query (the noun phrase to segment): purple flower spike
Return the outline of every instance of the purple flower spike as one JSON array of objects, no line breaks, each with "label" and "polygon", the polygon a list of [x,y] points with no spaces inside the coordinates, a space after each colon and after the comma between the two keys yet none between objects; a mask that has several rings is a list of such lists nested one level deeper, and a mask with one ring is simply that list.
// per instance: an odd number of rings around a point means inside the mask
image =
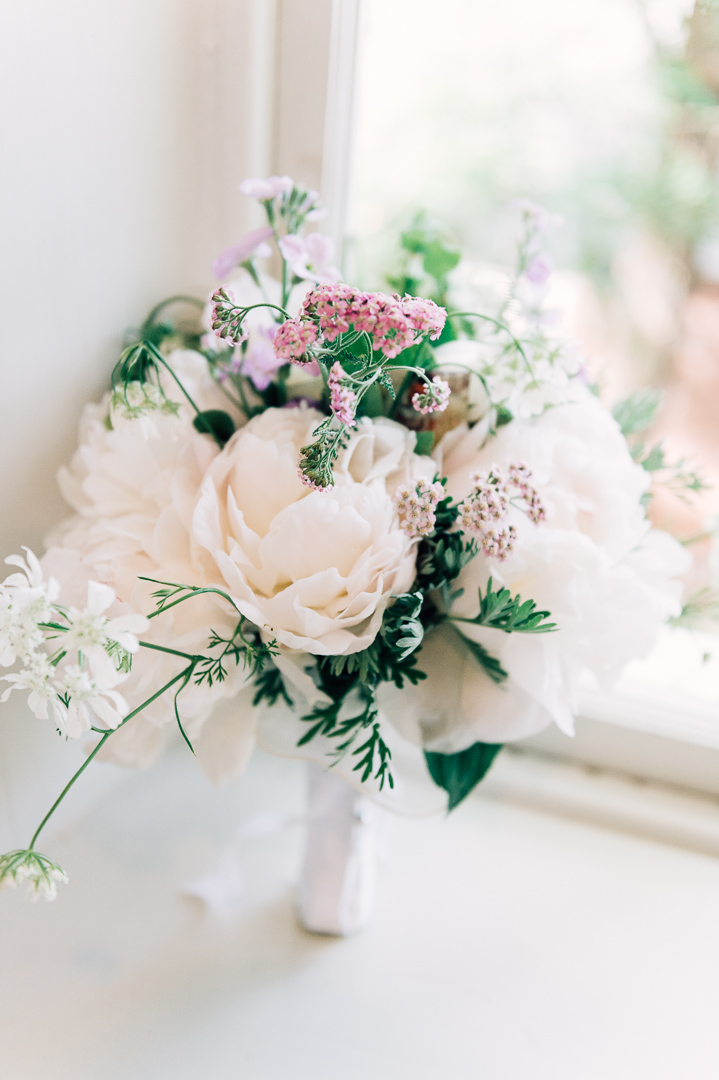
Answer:
[{"label": "purple flower spike", "polygon": [[253,255],[264,257],[272,253],[267,243],[272,236],[274,231],[269,227],[260,227],[249,232],[237,243],[226,248],[212,263],[212,270],[217,279],[221,280],[232,270],[241,263]]}]

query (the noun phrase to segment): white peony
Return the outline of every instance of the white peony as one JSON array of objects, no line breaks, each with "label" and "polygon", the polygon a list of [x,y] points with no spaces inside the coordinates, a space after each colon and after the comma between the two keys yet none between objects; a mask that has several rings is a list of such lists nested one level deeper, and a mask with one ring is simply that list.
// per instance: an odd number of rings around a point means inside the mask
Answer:
[{"label": "white peony", "polygon": [[[518,535],[514,553],[502,563],[478,555],[466,566],[455,585],[465,591],[453,604],[451,615],[472,618],[479,612],[478,589],[485,591],[488,577],[550,612],[558,632],[538,635],[511,633],[459,623],[445,624],[427,636],[418,661],[430,677],[417,688],[397,693],[390,688],[382,696],[397,725],[408,737],[444,751],[460,750],[475,741],[502,742],[531,735],[553,720],[566,732],[572,733],[578,685],[588,674],[600,685],[607,688],[631,659],[647,656],[666,617],[679,612],[681,585],[675,578],[687,568],[688,555],[673,538],[650,528],[639,500],[649,484],[646,472],[633,462],[615,420],[587,390],[580,401],[550,409],[534,419],[509,423],[489,440],[485,425],[451,431],[440,445],[438,454],[451,496],[459,500],[471,490],[470,473],[494,463],[502,467],[521,460],[528,465],[547,512],[547,521],[535,527],[518,509],[510,512]],[[463,643],[463,634],[481,644],[500,661],[510,678],[500,686],[491,681]]]},{"label": "white peony", "polygon": [[434,463],[413,454],[415,435],[391,420],[361,418],[335,468],[335,486],[328,492],[311,491],[298,479],[299,448],[312,440],[314,429],[324,417],[303,405],[293,409],[271,409],[251,421],[235,435],[208,470],[192,519],[192,537],[196,552],[204,553],[206,577],[223,580],[243,614],[286,647],[319,655],[352,653],[366,649],[374,641],[390,596],[408,590],[414,578],[416,545],[398,526],[392,499],[398,485],[421,474],[434,475]]},{"label": "white peony", "polygon": [[[179,404],[178,415],[153,414],[155,434],[148,433],[140,421],[113,416],[113,427],[107,427],[108,400],[87,406],[82,416],[79,447],[69,467],[61,470],[59,480],[64,496],[77,513],[52,533],[42,566],[61,583],[61,601],[68,605],[83,606],[90,579],[108,584],[125,605],[123,610],[145,615],[154,609],[152,590],[159,587],[138,579],[140,575],[190,585],[201,584],[201,574],[192,561],[189,531],[193,509],[204,474],[220,450],[209,436],[199,434],[192,425],[194,413],[168,375],[163,381],[166,393]],[[230,635],[238,619],[228,604],[218,597],[195,597],[153,620],[143,640],[192,653],[206,648],[210,629]],[[120,729],[107,744],[102,756],[124,764],[146,766],[158,755],[175,723],[172,695],[167,693]],[[219,699],[236,693],[246,680],[245,672],[231,668],[229,681],[212,687],[189,685],[180,698],[180,712],[202,765],[203,726]],[[121,690],[130,709],[136,708],[178,672],[178,658],[141,648],[134,654],[132,671]],[[189,351],[176,351],[168,358],[199,407],[232,409],[210,378],[204,357]]]}]

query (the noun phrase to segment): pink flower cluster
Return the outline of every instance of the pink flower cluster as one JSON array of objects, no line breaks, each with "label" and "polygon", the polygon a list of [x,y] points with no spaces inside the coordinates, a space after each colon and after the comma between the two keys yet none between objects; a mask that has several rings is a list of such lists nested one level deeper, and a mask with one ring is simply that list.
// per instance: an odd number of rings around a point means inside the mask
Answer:
[{"label": "pink flower cluster", "polygon": [[247,330],[242,327],[245,311],[236,304],[225,288],[221,287],[211,296],[210,325],[212,330],[216,336],[225,347],[231,348],[247,339],[249,335]]},{"label": "pink flower cluster", "polygon": [[330,406],[333,413],[339,422],[355,428],[356,422],[354,413],[357,397],[356,393],[350,388],[342,385],[342,381],[346,374],[339,361],[335,361],[330,370],[328,378],[328,384],[330,392]]},{"label": "pink flower cluster", "polygon": [[400,520],[400,527],[412,538],[429,535],[434,531],[436,521],[435,510],[439,502],[445,495],[443,484],[437,480],[430,484],[425,477],[421,477],[414,486],[400,485],[395,494],[393,503]]},{"label": "pink flower cluster", "polygon": [[414,409],[422,414],[444,411],[447,407],[450,396],[450,389],[449,384],[438,376],[434,376],[431,383],[426,384],[425,389],[421,392],[415,393],[412,398],[412,405]]},{"label": "pink flower cluster", "polygon": [[351,329],[370,334],[374,349],[383,352],[387,358],[393,358],[414,343],[418,335],[428,334],[433,340],[439,337],[446,319],[446,311],[430,300],[413,297],[391,297],[381,293],[364,292],[345,284],[320,284],[308,294],[302,306],[303,316],[317,322],[325,339],[330,342]]},{"label": "pink flower cluster", "polygon": [[503,561],[512,553],[516,539],[516,529],[505,522],[511,503],[518,497],[524,500],[525,507],[521,507],[536,525],[545,519],[544,507],[531,482],[531,471],[522,463],[510,464],[507,475],[494,464],[489,470],[478,471],[470,477],[473,487],[472,491],[458,507],[463,531],[477,532],[484,556]]},{"label": "pink flower cluster", "polygon": [[311,322],[295,318],[286,321],[279,326],[275,334],[273,343],[276,356],[283,361],[287,361],[302,365],[311,363],[314,359],[308,349],[316,343],[318,336],[317,327]]},{"label": "pink flower cluster", "polygon": [[298,470],[298,475],[302,483],[313,491],[324,492],[331,490],[335,486],[332,484],[323,484],[307,475],[301,466]]},{"label": "pink flower cluster", "polygon": [[532,476],[531,472],[525,464],[521,462],[509,465],[509,478],[526,504],[526,511],[527,515],[533,523],[538,524],[546,519],[546,513],[541,499],[531,482]]}]

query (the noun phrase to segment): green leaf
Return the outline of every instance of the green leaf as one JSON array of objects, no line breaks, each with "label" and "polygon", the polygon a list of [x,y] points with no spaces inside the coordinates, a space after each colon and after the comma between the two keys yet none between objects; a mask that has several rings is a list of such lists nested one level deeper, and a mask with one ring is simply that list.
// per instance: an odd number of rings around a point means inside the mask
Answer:
[{"label": "green leaf", "polygon": [[425,751],[425,757],[430,774],[435,783],[448,792],[448,810],[452,810],[466,798],[487,773],[496,756],[502,748],[502,744],[490,744],[478,742],[466,749],[454,754],[444,754]]},{"label": "green leaf", "polygon": [[[636,459],[641,466],[648,472],[654,472],[664,469],[666,464],[665,456],[662,444],[658,443],[647,451],[645,456],[640,456]],[[642,454],[644,449],[642,446]]]},{"label": "green leaf", "polygon": [[612,410],[612,414],[619,425],[622,432],[625,436],[643,431],[650,427],[653,422],[662,399],[662,392],[654,389],[644,389],[636,391],[615,405]]},{"label": "green leaf", "polygon": [[430,455],[433,448],[434,440],[434,433],[431,431],[422,431],[417,433],[415,449],[415,453],[419,455]]},{"label": "green leaf", "polygon": [[235,424],[230,415],[225,411],[212,409],[198,413],[193,420],[193,425],[198,432],[213,435],[223,446],[235,432]]},{"label": "green leaf", "polygon": [[486,673],[495,683],[499,685],[507,680],[509,676],[508,672],[503,668],[500,661],[481,644],[466,637],[461,635],[463,642]]},{"label": "green leaf", "polygon": [[424,252],[424,263],[425,271],[436,280],[440,280],[459,264],[461,253],[444,245],[441,241],[435,240],[426,245]]}]

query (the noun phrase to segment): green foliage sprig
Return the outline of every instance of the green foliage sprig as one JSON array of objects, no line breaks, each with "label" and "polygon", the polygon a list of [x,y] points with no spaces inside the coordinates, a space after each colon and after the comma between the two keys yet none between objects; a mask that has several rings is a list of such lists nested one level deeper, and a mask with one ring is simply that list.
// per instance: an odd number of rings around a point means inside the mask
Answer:
[{"label": "green foliage sprig", "polygon": [[537,610],[535,601],[530,599],[523,602],[519,594],[512,596],[510,590],[504,587],[493,589],[493,580],[490,575],[483,597],[481,587],[478,591],[480,608],[478,614],[472,618],[457,616],[448,616],[454,622],[461,622],[483,627],[501,630],[507,633],[544,633],[557,631],[557,623],[545,621],[551,617],[548,611]]},{"label": "green foliage sprig", "polygon": [[[660,484],[683,501],[688,501],[689,494],[695,494],[707,489],[707,485],[699,474],[684,459],[674,462],[668,462],[662,441],[648,446],[645,440],[637,437],[648,430],[655,421],[663,396],[661,390],[643,389],[634,392],[614,406],[612,413],[628,443],[633,459],[652,475],[653,484]],[[646,493],[642,501],[646,508],[651,498],[651,491]]]}]

